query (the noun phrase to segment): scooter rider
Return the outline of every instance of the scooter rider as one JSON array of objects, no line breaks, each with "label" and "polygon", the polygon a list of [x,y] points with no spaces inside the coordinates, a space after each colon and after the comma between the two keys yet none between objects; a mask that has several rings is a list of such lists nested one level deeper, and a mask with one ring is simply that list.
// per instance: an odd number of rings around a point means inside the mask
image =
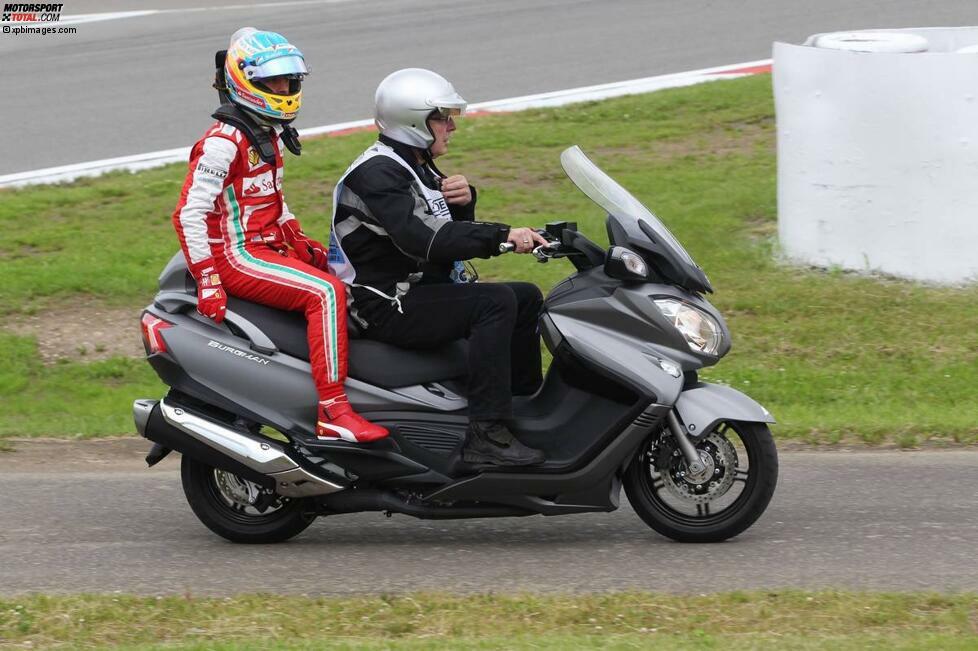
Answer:
[{"label": "scooter rider", "polygon": [[381,82],[375,96],[375,116],[380,138],[353,163],[334,189],[334,207],[329,256],[330,270],[350,287],[351,313],[363,327],[365,337],[408,348],[428,348],[466,337],[469,343],[468,403],[470,420],[462,456],[465,462],[504,465],[531,465],[543,462],[543,453],[522,444],[507,428],[513,394],[534,394],[542,382],[538,322],[543,299],[537,286],[527,283],[476,283],[461,261],[498,255],[502,243],[511,242],[519,254],[547,241],[531,229],[475,221],[476,191],[462,175],[445,176],[432,160],[444,154],[455,129],[454,119],[463,113],[467,103],[446,79],[428,70],[409,68],[394,72]]},{"label": "scooter rider", "polygon": [[235,33],[218,69],[217,87],[223,99],[230,99],[212,115],[218,120],[192,148],[188,174],[172,219],[197,288],[199,312],[220,324],[226,314],[227,294],[285,310],[304,312],[308,322],[310,363],[319,398],[316,436],[362,443],[387,437],[387,430],[367,421],[353,411],[344,392],[347,357],[345,287],[327,272],[327,251],[321,244],[306,236],[285,202],[282,191],[283,164],[281,143],[298,155],[299,147],[296,131],[289,125],[300,108],[302,78],[308,73],[302,53],[278,33],[245,28]]}]

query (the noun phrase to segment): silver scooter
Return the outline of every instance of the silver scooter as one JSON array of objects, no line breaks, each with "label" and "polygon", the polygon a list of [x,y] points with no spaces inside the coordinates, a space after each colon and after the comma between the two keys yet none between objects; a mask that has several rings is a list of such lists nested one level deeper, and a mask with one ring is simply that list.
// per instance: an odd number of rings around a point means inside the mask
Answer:
[{"label": "silver scooter", "polygon": [[311,378],[304,317],[233,298],[221,326],[196,313],[196,289],[179,252],[161,274],[159,292],[142,314],[141,325],[148,361],[171,390],[160,400],[136,400],[133,413],[139,433],[155,443],[146,460],[151,467],[172,450],[182,453],[182,485],[192,509],[207,527],[229,540],[245,543],[278,542],[300,533],[318,516],[367,511],[405,514],[421,518],[511,517],[612,511],[618,508],[622,486],[635,512],[657,532],[681,542],[719,542],[743,532],[763,513],[775,490],[778,472],[777,452],[767,424],[775,421],[766,409],[733,388],[698,381],[697,370],[717,363],[730,349],[730,333],[720,314],[702,295],[713,291],[709,280],[667,228],[641,203],[596,166],[575,145],[561,153],[561,164],[573,183],[607,213],[608,250],[586,239],[572,222],[550,222],[542,232],[551,243],[533,251],[540,262],[565,258],[576,270],[548,293],[540,323],[542,337],[553,358],[542,387],[532,396],[515,398],[511,428],[528,445],[544,450],[548,461],[534,468],[475,467],[461,462],[460,453],[467,422],[465,341],[426,351],[405,350],[350,334],[347,394],[358,412],[390,429],[391,437],[368,445],[315,437],[317,395]]}]

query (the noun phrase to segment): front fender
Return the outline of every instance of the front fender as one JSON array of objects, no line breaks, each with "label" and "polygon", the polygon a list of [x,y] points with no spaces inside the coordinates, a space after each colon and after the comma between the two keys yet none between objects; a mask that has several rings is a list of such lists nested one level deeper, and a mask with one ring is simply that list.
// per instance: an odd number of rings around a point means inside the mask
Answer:
[{"label": "front fender", "polygon": [[675,404],[675,409],[688,435],[694,438],[707,435],[718,422],[726,420],[768,423],[777,422],[768,410],[748,396],[728,386],[705,383],[698,383],[695,387],[683,391]]}]

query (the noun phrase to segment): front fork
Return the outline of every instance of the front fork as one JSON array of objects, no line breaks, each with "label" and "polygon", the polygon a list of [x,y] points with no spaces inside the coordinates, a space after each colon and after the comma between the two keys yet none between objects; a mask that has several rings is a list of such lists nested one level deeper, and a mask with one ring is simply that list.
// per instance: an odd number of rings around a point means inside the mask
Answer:
[{"label": "front fork", "polygon": [[686,462],[689,473],[693,475],[697,475],[705,470],[706,467],[699,454],[687,436],[676,415],[675,410],[670,410],[666,417],[669,430],[675,439],[678,446]]}]

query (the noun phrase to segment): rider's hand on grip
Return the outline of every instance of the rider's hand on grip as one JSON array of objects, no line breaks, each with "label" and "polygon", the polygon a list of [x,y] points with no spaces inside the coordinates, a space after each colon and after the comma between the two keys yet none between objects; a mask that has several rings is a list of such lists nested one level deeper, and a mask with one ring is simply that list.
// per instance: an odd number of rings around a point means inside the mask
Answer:
[{"label": "rider's hand on grip", "polygon": [[197,285],[197,296],[198,300],[197,307],[198,312],[218,323],[222,322],[226,314],[227,302],[227,295],[222,285],[220,277],[212,265],[199,265],[193,270]]},{"label": "rider's hand on grip", "polygon": [[521,227],[511,229],[507,238],[507,242],[513,245],[516,253],[530,253],[536,246],[549,244],[547,240],[534,230],[530,228]]}]

